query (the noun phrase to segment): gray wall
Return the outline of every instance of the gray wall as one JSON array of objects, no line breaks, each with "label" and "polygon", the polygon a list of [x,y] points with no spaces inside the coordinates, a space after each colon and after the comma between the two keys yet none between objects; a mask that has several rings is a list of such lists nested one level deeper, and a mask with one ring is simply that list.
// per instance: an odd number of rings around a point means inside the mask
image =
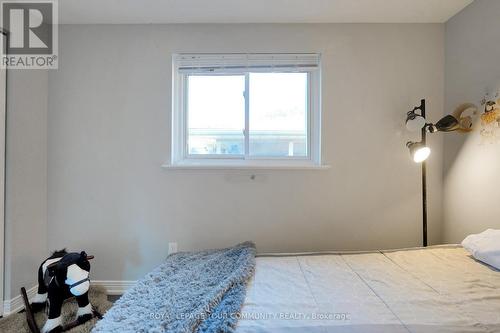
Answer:
[{"label": "gray wall", "polygon": [[[500,228],[500,143],[482,145],[478,132],[466,135],[450,134],[445,135],[445,153],[444,174],[445,178],[444,199],[444,241],[449,242],[460,242],[467,234],[480,232],[488,228]],[[476,0],[446,24],[446,111],[450,112],[459,104],[465,102],[479,102],[486,91],[500,89],[500,45],[499,41],[500,27],[500,0]]]},{"label": "gray wall", "polygon": [[19,287],[24,286],[29,288],[36,284],[37,270],[41,260],[47,256],[47,113],[48,79],[47,71],[37,70],[12,70],[8,72],[6,172],[5,245],[5,299],[11,299],[19,294]]},{"label": "gray wall", "polygon": [[[48,248],[85,249],[96,256],[93,266],[93,279],[118,280],[136,279],[159,263],[167,255],[168,241],[177,241],[181,250],[227,246],[245,240],[254,240],[260,251],[304,251],[334,249],[367,249],[418,246],[421,241],[420,170],[410,159],[404,143],[410,137],[403,127],[405,112],[423,97],[427,97],[430,117],[438,119],[443,113],[444,79],[444,25],[332,24],[328,25],[197,25],[61,26],[60,31],[60,69],[49,73],[48,152]],[[323,161],[332,168],[325,171],[257,171],[257,181],[251,182],[247,171],[167,170],[160,167],[170,154],[171,56],[173,52],[321,52],[323,57]],[[433,136],[430,143],[433,148],[429,174],[430,234],[432,243],[441,241],[442,136]]]}]

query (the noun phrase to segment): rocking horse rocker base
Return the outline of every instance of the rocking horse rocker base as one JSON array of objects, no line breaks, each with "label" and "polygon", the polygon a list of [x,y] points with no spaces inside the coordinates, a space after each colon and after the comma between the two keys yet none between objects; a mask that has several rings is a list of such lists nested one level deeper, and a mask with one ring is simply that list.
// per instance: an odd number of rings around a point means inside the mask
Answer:
[{"label": "rocking horse rocker base", "polygon": [[[37,325],[34,316],[34,312],[27,296],[26,290],[23,286],[21,289],[21,293],[25,307],[26,319],[31,333],[40,333],[40,330]],[[90,320],[94,318],[102,319],[102,315],[96,310],[92,307],[92,314],[86,315],[79,318],[63,326],[60,332],[64,332],[83,324]]]}]

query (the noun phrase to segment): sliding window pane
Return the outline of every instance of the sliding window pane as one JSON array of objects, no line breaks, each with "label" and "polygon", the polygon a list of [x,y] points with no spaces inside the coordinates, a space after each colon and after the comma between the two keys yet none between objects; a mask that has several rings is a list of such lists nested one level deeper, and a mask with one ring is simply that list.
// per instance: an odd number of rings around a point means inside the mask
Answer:
[{"label": "sliding window pane", "polygon": [[215,75],[209,76],[189,75],[188,80],[188,153],[192,155],[244,155],[245,102],[244,98],[245,82],[245,76],[236,75],[219,76]]},{"label": "sliding window pane", "polygon": [[282,157],[306,157],[308,144],[308,117],[307,113],[308,79],[307,73],[251,73],[249,77],[250,94],[249,125],[250,129],[249,144],[249,154],[253,156]]}]

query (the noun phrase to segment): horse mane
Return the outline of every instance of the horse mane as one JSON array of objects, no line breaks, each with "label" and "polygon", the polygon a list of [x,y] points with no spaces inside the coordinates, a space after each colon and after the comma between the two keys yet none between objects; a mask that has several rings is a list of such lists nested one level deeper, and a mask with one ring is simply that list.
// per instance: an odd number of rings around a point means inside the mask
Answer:
[{"label": "horse mane", "polygon": [[66,250],[66,248],[64,248],[60,250],[56,250],[52,253],[51,258],[55,258],[62,257],[68,253]]}]

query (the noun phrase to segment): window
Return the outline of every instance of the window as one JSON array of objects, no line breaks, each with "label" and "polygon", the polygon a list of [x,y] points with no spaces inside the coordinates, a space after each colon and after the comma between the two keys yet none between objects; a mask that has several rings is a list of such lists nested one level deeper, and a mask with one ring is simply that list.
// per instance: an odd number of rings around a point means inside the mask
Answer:
[{"label": "window", "polygon": [[314,166],[320,164],[320,90],[319,55],[315,54],[181,54],[174,56],[172,156],[171,165],[214,166]]}]

